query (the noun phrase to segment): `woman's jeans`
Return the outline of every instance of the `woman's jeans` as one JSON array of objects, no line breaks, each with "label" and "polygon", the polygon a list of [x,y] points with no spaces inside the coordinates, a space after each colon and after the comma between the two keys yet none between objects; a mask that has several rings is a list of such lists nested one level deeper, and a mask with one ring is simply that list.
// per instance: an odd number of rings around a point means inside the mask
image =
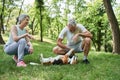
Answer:
[{"label": "woman's jeans", "polygon": [[25,39],[21,39],[17,42],[15,42],[11,44],[7,45],[4,46],[4,49],[5,53],[9,54],[10,55],[16,55],[18,58],[18,62],[22,60],[23,60],[24,55],[29,54],[29,46],[27,44]]}]

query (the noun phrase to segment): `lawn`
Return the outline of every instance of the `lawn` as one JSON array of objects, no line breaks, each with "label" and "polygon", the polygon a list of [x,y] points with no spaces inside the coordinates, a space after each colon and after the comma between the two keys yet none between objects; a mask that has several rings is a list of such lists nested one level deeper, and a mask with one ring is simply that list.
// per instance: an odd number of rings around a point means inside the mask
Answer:
[{"label": "lawn", "polygon": [[[4,53],[3,49],[3,45],[0,46],[0,80],[120,80],[120,55],[112,54],[113,53],[98,52],[91,50],[88,57],[90,61],[90,64],[84,64],[81,62],[83,57],[83,53],[79,53],[75,54],[78,56],[78,63],[74,65],[69,65],[71,64],[65,65],[41,65],[39,61],[39,54],[42,53],[44,54],[44,57],[56,56],[56,55],[52,53],[52,48],[56,45],[54,42],[47,40],[43,41],[45,42],[34,41],[32,42],[34,46],[34,53],[31,55],[25,56],[24,59],[27,64],[27,66],[26,68],[20,67],[16,67],[16,65],[14,61],[12,60],[12,56],[10,56]],[[28,64],[31,62],[35,62],[40,64],[40,65],[32,65]]]}]

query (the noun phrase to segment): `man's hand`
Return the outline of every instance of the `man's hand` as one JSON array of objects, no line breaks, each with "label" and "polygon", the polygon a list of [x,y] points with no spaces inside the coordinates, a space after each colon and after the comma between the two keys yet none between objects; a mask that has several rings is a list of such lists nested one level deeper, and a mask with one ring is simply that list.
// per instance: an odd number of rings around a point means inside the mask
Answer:
[{"label": "man's hand", "polygon": [[77,42],[79,37],[79,34],[75,34],[72,39],[74,42]]}]

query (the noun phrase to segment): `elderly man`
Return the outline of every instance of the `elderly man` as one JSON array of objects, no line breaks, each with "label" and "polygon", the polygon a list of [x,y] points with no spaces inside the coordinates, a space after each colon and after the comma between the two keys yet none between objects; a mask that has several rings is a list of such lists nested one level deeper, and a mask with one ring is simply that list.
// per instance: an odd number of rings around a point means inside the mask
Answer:
[{"label": "elderly man", "polygon": [[[62,31],[61,31],[57,40],[57,46],[53,48],[53,51],[55,54],[62,55],[66,54],[71,48],[73,48],[75,52],[82,52],[83,50],[84,54],[84,57],[82,62],[88,64],[89,62],[87,58],[90,48],[92,35],[83,25],[79,24],[77,24],[75,20],[72,18],[73,19],[69,19],[68,24],[66,27],[64,27]],[[67,45],[63,44],[63,41],[66,36],[67,42],[67,44],[65,44]]]}]

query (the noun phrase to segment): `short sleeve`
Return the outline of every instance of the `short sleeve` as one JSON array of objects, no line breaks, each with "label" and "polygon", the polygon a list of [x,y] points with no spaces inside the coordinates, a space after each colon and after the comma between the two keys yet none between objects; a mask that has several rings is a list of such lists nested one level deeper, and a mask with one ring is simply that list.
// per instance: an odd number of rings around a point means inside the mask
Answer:
[{"label": "short sleeve", "polygon": [[81,24],[77,24],[77,26],[81,31],[82,32],[86,32],[88,30]]},{"label": "short sleeve", "polygon": [[66,31],[66,27],[64,28],[63,29],[60,33],[58,38],[64,39],[63,38],[65,37],[67,29]]}]

